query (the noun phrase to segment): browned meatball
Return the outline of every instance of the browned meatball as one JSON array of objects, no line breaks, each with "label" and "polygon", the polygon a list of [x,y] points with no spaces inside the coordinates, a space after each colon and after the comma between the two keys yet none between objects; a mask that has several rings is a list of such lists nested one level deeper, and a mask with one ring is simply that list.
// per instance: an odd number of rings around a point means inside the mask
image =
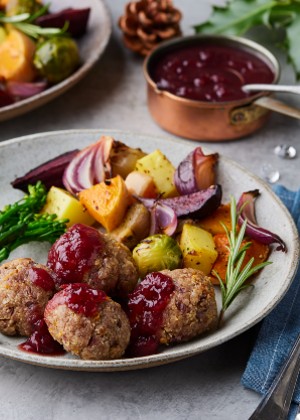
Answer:
[{"label": "browned meatball", "polygon": [[44,317],[50,333],[55,340],[62,344],[65,350],[79,356],[83,359],[98,360],[113,359],[121,357],[124,353],[130,338],[130,327],[128,319],[125,313],[119,304],[110,299],[103,291],[94,289],[84,283],[73,283],[75,284],[64,285],[64,289],[54,295],[47,305],[45,310]]},{"label": "browned meatball", "polygon": [[175,342],[180,342],[189,340],[208,330],[215,328],[217,323],[217,308],[214,289],[209,277],[205,276],[201,271],[188,268],[183,269],[177,269],[172,271],[166,270],[160,272],[171,277],[175,285],[175,289],[168,304],[164,310],[161,328],[158,334],[161,344],[169,344]]},{"label": "browned meatball", "polygon": [[37,264],[31,258],[21,258],[6,263],[0,266],[0,332],[9,336],[17,335],[28,336],[33,332],[36,322],[40,320],[43,316],[44,309],[48,301],[53,295],[55,290],[54,275],[49,268],[41,264]]},{"label": "browned meatball", "polygon": [[56,273],[59,280],[59,284],[84,282],[96,289],[103,290],[111,296],[122,298],[126,298],[129,292],[133,291],[138,279],[138,271],[129,249],[108,235],[100,232],[94,228],[80,224],[74,225],[54,243],[49,252],[47,265]]},{"label": "browned meatball", "polygon": [[136,357],[155,353],[158,349],[159,344],[170,344],[190,340],[202,333],[215,327],[217,322],[217,308],[213,286],[209,278],[200,271],[189,268],[182,269],[165,270],[148,274],[129,297],[128,306],[128,314],[132,330],[131,341],[128,353]]},{"label": "browned meatball", "polygon": [[116,240],[108,234],[104,234],[103,239],[105,243],[104,251],[94,267],[97,271],[97,276],[91,276],[87,279],[87,283],[92,287],[101,289],[105,291],[110,295],[123,298],[133,291],[137,283],[139,277],[138,270],[129,249],[124,245]]}]

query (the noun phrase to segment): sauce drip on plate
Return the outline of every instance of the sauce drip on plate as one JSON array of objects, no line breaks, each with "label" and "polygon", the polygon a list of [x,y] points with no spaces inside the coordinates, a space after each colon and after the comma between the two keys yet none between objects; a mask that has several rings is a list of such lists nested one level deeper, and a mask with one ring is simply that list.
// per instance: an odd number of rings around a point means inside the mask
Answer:
[{"label": "sauce drip on plate", "polygon": [[41,319],[36,322],[34,331],[28,339],[23,343],[18,346],[20,350],[26,351],[26,352],[46,355],[50,355],[55,356],[64,354],[65,352],[62,346],[56,341],[52,337],[49,332],[46,324],[44,320]]}]

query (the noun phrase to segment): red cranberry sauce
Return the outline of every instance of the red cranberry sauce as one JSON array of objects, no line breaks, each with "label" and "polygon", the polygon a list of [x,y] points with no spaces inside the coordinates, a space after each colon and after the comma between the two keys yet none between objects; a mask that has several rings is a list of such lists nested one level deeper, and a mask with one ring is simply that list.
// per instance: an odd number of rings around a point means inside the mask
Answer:
[{"label": "red cranberry sauce", "polygon": [[55,283],[53,278],[49,272],[42,268],[34,266],[33,266],[29,268],[28,273],[29,278],[32,283],[38,286],[46,291],[51,291],[55,289]]},{"label": "red cranberry sauce", "polygon": [[44,320],[40,318],[40,320],[36,322],[34,331],[31,335],[25,342],[20,344],[19,347],[22,350],[28,352],[40,354],[57,355],[61,355],[65,353],[63,347],[56,341],[52,337],[49,332],[46,324]]},{"label": "red cranberry sauce", "polygon": [[245,98],[252,94],[244,92],[241,88],[244,84],[251,83],[273,83],[275,75],[271,68],[260,58],[244,50],[229,46],[208,44],[206,45],[192,45],[168,52],[156,62],[151,70],[151,76],[159,89],[167,91],[177,96],[194,100],[210,102],[224,102],[237,100]]},{"label": "red cranberry sauce", "polygon": [[47,264],[56,274],[59,280],[59,284],[68,283],[79,283],[83,281],[84,276],[92,266],[95,260],[102,252],[104,248],[104,241],[103,241],[100,233],[94,228],[81,224],[75,224],[53,244],[49,252]]},{"label": "red cranberry sauce", "polygon": [[61,288],[62,290],[55,294],[53,298],[49,301],[46,308],[46,312],[53,309],[59,305],[64,304],[73,311],[77,313],[82,314],[87,317],[94,317],[98,314],[99,310],[99,305],[103,302],[109,299],[104,291],[94,289],[89,286],[85,283],[72,283],[74,284],[62,285]]},{"label": "red cranberry sauce", "polygon": [[157,352],[159,341],[157,335],[162,323],[164,310],[168,304],[175,287],[173,281],[170,277],[159,272],[155,272],[147,275],[143,281],[137,286],[133,293],[129,295],[128,308],[128,315],[132,330],[129,351],[130,356],[144,356]]}]

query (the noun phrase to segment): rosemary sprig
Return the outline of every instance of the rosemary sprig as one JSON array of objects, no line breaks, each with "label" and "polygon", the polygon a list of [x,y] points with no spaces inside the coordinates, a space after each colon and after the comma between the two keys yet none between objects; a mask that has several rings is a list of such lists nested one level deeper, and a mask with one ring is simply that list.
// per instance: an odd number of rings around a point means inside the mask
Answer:
[{"label": "rosemary sprig", "polygon": [[254,258],[252,257],[246,265],[242,269],[242,265],[246,254],[247,249],[251,246],[251,242],[242,243],[244,239],[247,222],[245,219],[238,233],[237,228],[237,223],[238,217],[236,203],[234,197],[231,197],[231,203],[230,207],[231,215],[231,230],[229,231],[227,227],[222,223],[222,225],[226,233],[228,239],[229,245],[228,247],[229,255],[225,279],[225,284],[222,280],[217,272],[213,270],[213,274],[218,278],[220,285],[222,300],[222,306],[219,317],[218,325],[221,325],[225,312],[241,291],[250,286],[251,285],[245,283],[252,275],[267,265],[272,263],[268,261],[253,266]]},{"label": "rosemary sprig", "polygon": [[10,16],[6,16],[5,14],[0,14],[0,24],[10,24],[25,34],[35,39],[42,37],[47,37],[56,36],[67,35],[67,30],[69,25],[67,21],[63,28],[54,28],[50,27],[44,28],[40,26],[33,23],[37,18],[48,12],[49,4],[39,9],[36,13],[32,14],[26,13]]}]

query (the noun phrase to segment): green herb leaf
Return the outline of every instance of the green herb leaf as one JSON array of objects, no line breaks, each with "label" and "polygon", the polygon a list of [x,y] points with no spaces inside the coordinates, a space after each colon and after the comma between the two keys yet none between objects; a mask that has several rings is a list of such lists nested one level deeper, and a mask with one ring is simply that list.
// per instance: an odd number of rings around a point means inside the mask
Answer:
[{"label": "green herb leaf", "polygon": [[3,14],[0,15],[0,22],[3,23],[9,23],[13,24],[18,22],[22,22],[27,20],[30,18],[30,14],[28,13],[22,13],[22,14],[11,16],[6,16]]},{"label": "green herb leaf", "polygon": [[15,27],[22,32],[31,37],[35,39],[37,39],[41,37],[46,37],[57,36],[66,35],[66,32],[68,25],[67,23],[62,29],[58,28],[45,28],[25,22],[19,22],[14,24]]},{"label": "green herb leaf", "polygon": [[299,51],[300,29],[300,4],[298,4],[297,18],[294,18],[292,22],[288,26],[286,29],[286,39],[285,46],[288,54],[288,58],[296,72],[297,79],[300,79],[300,56]]},{"label": "green herb leaf", "polygon": [[245,233],[247,221],[246,219],[240,228],[239,232],[236,230],[238,218],[235,199],[231,197],[231,225],[232,227],[230,231],[223,225],[229,242],[229,255],[226,274],[225,283],[222,280],[217,272],[213,270],[213,274],[218,278],[220,285],[222,300],[222,307],[219,318],[219,326],[221,323],[225,312],[242,290],[252,285],[244,284],[248,279],[258,271],[267,265],[272,263],[268,261],[253,266],[254,258],[251,258],[246,265],[242,268],[247,249],[251,246],[251,242],[242,243],[245,238]]},{"label": "green herb leaf", "polygon": [[28,13],[24,13],[17,15],[11,16],[7,16],[3,14],[0,14],[0,24],[2,23],[6,24],[8,23],[12,25],[17,29],[29,36],[35,39],[42,37],[47,38],[55,36],[67,35],[67,30],[69,26],[68,22],[65,23],[63,28],[41,27],[32,23],[39,17],[48,12],[49,4],[38,10],[35,14],[31,15]]},{"label": "green herb leaf", "polygon": [[33,22],[38,18],[43,15],[47,14],[50,6],[50,3],[47,4],[43,6],[36,12],[29,17],[28,22]]},{"label": "green herb leaf", "polygon": [[240,35],[244,33],[254,26],[264,24],[268,20],[268,16],[272,8],[277,5],[278,1],[254,0],[232,0],[227,3],[227,6],[223,7],[214,6],[212,14],[208,21],[200,25],[196,25],[195,28],[196,32],[221,34]]},{"label": "green herb leaf", "polygon": [[214,34],[223,34],[240,36],[246,33],[255,26],[263,25],[273,30],[284,30],[284,38],[283,46],[286,51],[288,59],[291,63],[295,72],[296,78],[300,80],[300,58],[298,44],[300,37],[300,0],[229,0],[224,7],[214,6],[210,18],[205,22],[194,27],[197,33]]}]

